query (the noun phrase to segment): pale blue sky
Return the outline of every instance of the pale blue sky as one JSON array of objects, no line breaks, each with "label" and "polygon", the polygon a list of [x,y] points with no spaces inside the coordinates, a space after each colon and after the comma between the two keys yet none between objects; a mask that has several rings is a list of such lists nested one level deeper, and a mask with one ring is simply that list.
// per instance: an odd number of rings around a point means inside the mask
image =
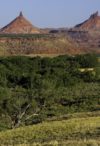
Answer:
[{"label": "pale blue sky", "polygon": [[8,23],[18,15],[20,11],[23,11],[23,13],[32,23],[34,25],[42,28],[47,27],[70,27],[76,25],[76,24],[81,22],[88,18],[90,14],[98,10],[100,14],[100,0],[0,0],[0,28]]}]

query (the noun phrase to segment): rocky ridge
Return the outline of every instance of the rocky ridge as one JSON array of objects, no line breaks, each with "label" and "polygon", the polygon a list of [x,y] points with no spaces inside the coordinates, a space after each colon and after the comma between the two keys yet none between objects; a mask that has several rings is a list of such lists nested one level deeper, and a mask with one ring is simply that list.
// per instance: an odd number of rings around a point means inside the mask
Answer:
[{"label": "rocky ridge", "polygon": [[23,16],[22,12],[21,11],[18,17],[17,17],[7,25],[2,28],[1,27],[0,33],[13,34],[35,34],[40,33],[40,32],[39,28],[38,28],[34,26]]},{"label": "rocky ridge", "polygon": [[90,18],[80,24],[76,25],[75,27],[76,29],[87,30],[98,30],[99,29],[100,31],[100,19],[99,12],[98,11],[94,13],[89,17]]}]

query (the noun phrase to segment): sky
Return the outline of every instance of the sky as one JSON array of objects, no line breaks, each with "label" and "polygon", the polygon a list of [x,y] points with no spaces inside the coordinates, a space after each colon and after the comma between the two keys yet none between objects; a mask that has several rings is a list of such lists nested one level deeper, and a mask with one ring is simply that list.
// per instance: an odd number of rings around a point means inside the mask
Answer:
[{"label": "sky", "polygon": [[0,27],[2,27],[9,23],[12,20],[17,16],[18,16],[20,11],[22,11],[24,16],[29,20],[30,20],[32,24],[38,27],[43,28],[54,27],[52,28],[65,27],[72,27],[79,23],[80,23],[87,19],[90,15],[98,10],[100,15],[100,0],[0,0]]}]

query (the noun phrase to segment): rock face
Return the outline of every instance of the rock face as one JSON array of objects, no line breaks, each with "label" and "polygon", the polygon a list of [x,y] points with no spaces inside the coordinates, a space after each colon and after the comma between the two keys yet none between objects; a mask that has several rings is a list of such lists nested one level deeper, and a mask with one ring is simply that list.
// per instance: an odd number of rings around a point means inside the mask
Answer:
[{"label": "rock face", "polygon": [[98,53],[100,54],[100,17],[98,11],[97,12],[92,14],[89,18],[90,19],[88,19],[82,23],[79,24],[69,30],[68,33],[69,34],[71,38],[73,38],[75,42],[77,42],[78,45],[82,48],[88,52],[89,50],[89,52]]},{"label": "rock face", "polygon": [[98,11],[97,12],[92,14],[89,19],[88,19],[82,23],[75,26],[75,28],[77,28],[83,30],[94,30],[92,29],[96,30],[100,29],[100,17]]},{"label": "rock face", "polygon": [[21,11],[18,17],[17,17],[11,22],[0,30],[0,33],[15,34],[35,34],[40,33],[40,30],[36,27],[31,24],[23,15]]}]

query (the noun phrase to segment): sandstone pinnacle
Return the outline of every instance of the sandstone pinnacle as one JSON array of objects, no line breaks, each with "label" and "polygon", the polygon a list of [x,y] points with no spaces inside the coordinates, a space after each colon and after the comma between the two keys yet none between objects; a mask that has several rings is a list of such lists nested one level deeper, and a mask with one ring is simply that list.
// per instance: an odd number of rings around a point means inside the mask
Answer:
[{"label": "sandstone pinnacle", "polygon": [[30,23],[31,22],[27,20],[24,16],[22,12],[20,12],[19,16],[18,16],[7,25],[3,27],[0,31],[0,33],[4,33],[7,34],[5,33],[10,34],[35,34],[40,33],[40,29],[34,26]]}]

